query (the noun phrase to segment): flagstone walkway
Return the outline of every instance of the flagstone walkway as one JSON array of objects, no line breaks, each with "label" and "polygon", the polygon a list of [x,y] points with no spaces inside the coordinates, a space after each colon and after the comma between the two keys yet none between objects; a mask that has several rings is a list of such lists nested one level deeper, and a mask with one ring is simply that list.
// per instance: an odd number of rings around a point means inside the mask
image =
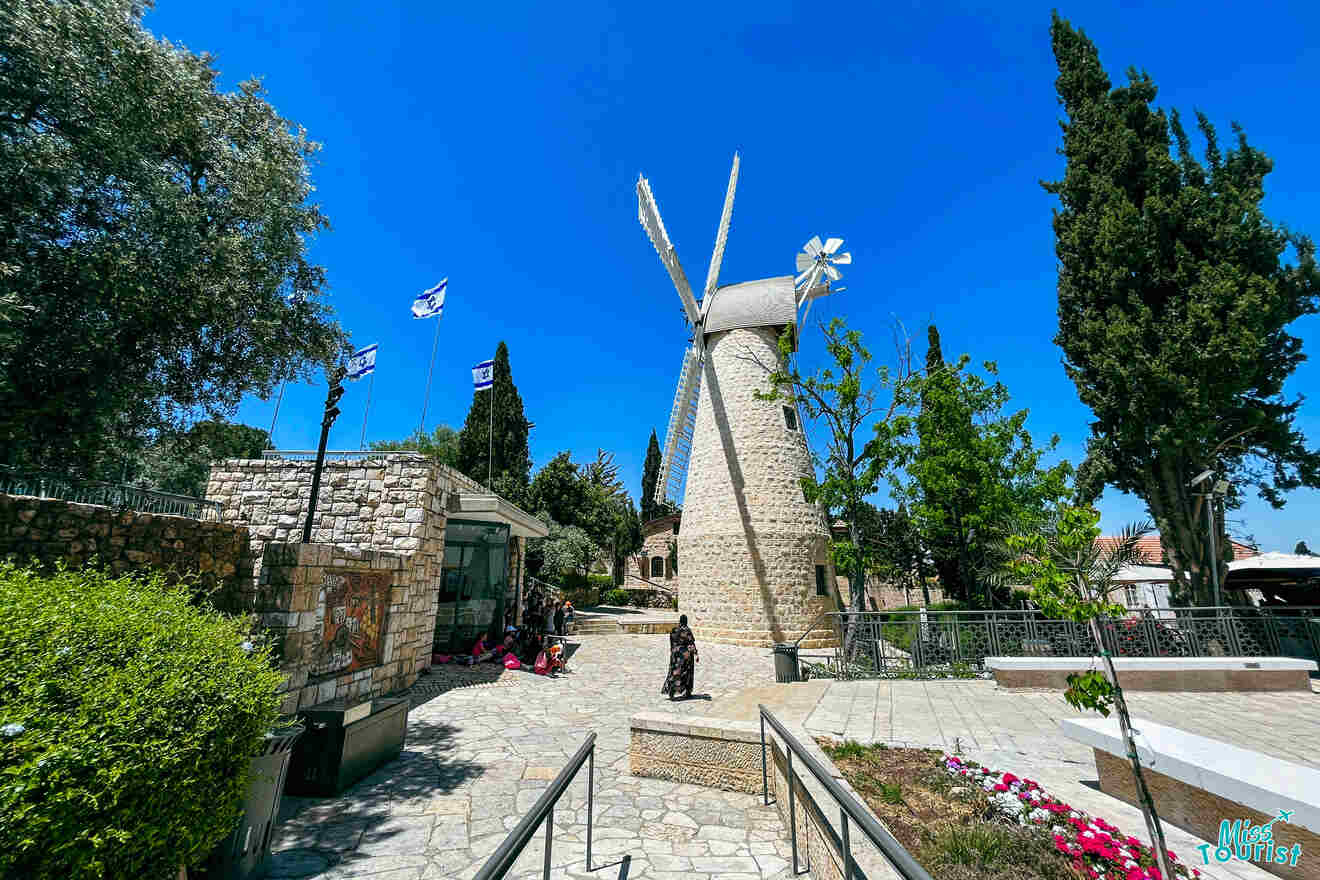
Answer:
[{"label": "flagstone walkway", "polygon": [[[552,877],[618,878],[622,857],[631,856],[626,877],[641,880],[778,880],[791,876],[788,847],[778,815],[755,796],[628,776],[629,718],[637,711],[660,709],[715,716],[745,688],[773,684],[773,664],[768,650],[702,644],[696,679],[697,699],[672,704],[659,693],[669,657],[666,636],[583,636],[566,675],[552,679],[484,664],[472,670],[442,666],[415,685],[405,754],[335,799],[285,798],[271,878],[312,877],[328,880],[431,880],[471,878],[592,731],[597,732],[593,860],[613,867],[585,873],[586,767],[559,803],[552,846]],[[538,833],[510,877],[540,877],[544,837]]]}]

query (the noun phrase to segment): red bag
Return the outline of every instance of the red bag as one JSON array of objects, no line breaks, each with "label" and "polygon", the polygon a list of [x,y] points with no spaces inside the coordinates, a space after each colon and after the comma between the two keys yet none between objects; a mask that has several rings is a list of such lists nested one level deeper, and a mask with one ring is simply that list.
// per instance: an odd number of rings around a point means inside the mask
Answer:
[{"label": "red bag", "polygon": [[549,660],[546,653],[542,650],[538,655],[535,661],[534,670],[536,674],[544,675],[548,674],[549,668]]},{"label": "red bag", "polygon": [[513,670],[517,670],[521,668],[521,664],[518,658],[510,651],[505,657],[503,662],[506,669]]}]

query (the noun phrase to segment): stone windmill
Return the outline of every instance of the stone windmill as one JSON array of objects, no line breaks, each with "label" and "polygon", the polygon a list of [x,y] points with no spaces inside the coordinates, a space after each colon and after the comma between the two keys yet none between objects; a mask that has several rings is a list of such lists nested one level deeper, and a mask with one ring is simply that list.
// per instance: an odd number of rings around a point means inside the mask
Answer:
[{"label": "stone windmill", "polygon": [[[849,254],[835,254],[842,240],[812,241],[798,258],[799,276],[788,275],[720,286],[719,273],[731,218],[739,167],[736,154],[701,301],[696,299],[663,224],[648,180],[638,179],[639,218],[675,285],[693,338],[684,355],[667,429],[656,500],[682,500],[683,512],[679,537],[680,604],[698,635],[707,640],[758,646],[799,637],[822,610],[834,609],[834,572],[828,560],[829,533],[822,508],[805,500],[799,480],[814,473],[799,414],[792,402],[759,400],[755,392],[768,390],[767,369],[779,361],[778,336],[812,300],[830,292],[829,283],[840,276],[832,264],[850,262]],[[813,635],[804,644],[819,644]]]}]

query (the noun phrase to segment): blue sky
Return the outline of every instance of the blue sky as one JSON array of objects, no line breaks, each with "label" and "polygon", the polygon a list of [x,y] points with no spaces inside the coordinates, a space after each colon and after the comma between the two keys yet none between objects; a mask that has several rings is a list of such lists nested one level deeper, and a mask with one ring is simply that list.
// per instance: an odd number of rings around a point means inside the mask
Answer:
[{"label": "blue sky", "polygon": [[[611,449],[635,498],[649,431],[664,432],[686,335],[673,288],[636,219],[635,180],[646,174],[690,279],[704,280],[732,155],[742,153],[740,184],[721,279],[727,283],[792,272],[794,256],[812,234],[842,236],[854,257],[842,292],[813,307],[812,318],[842,316],[867,335],[878,360],[889,356],[890,322],[901,319],[923,355],[926,323],[939,325],[946,355],[994,361],[1037,438],[1060,434],[1062,456],[1080,462],[1089,416],[1059,363],[1050,197],[1037,184],[1062,173],[1047,4],[745,4],[193,2],[160,0],[145,22],[157,35],[217,55],[224,86],[262,75],[274,106],[325,145],[313,178],[333,228],[315,241],[312,254],[328,270],[330,301],[357,344],[381,344],[367,440],[402,438],[418,424],[435,324],[409,317],[412,296],[446,276],[451,279],[426,423],[461,425],[471,401],[470,369],[505,339],[532,431],[534,468],[565,448],[580,460]],[[1154,76],[1163,106],[1205,110],[1224,132],[1235,119],[1276,162],[1265,209],[1273,219],[1320,237],[1320,122],[1310,110],[1320,89],[1320,12],[1310,3],[1271,3],[1248,15],[1238,2],[1108,3],[1060,8],[1095,40],[1113,79],[1135,64]],[[1320,493],[1303,489],[1278,513],[1253,497],[1235,528],[1270,549],[1290,549],[1300,537],[1320,545]],[[288,387],[275,438],[283,448],[314,448],[325,386]],[[358,448],[366,382],[350,387],[330,447]],[[1101,502],[1107,531],[1145,515],[1141,501],[1110,491]],[[275,402],[252,399],[240,406],[239,420],[268,429]],[[1312,361],[1297,371],[1288,391],[1311,394],[1320,384],[1320,364]],[[1293,326],[1314,358],[1320,350],[1320,322],[1311,316]],[[1320,443],[1319,402],[1304,405],[1298,425]],[[802,346],[803,368],[821,363],[818,333]]]}]

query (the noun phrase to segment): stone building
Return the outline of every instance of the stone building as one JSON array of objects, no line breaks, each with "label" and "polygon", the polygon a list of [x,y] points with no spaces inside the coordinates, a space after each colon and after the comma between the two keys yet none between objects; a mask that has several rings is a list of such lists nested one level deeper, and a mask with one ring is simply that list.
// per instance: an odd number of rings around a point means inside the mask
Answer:
[{"label": "stone building", "polygon": [[629,558],[628,569],[625,573],[624,586],[648,587],[653,585],[673,592],[678,592],[680,583],[678,568],[676,564],[676,549],[680,526],[681,514],[676,514],[649,521],[642,526],[643,544],[641,551]]},{"label": "stone building", "polygon": [[[348,699],[409,686],[434,653],[466,652],[479,634],[501,627],[505,620],[521,613],[525,539],[549,534],[546,525],[461,473],[412,453],[391,453],[367,459],[325,461],[310,544],[301,544],[312,480],[313,462],[287,459],[229,460],[212,466],[206,498],[223,503],[223,521],[247,526],[250,543],[246,601],[283,640],[285,656],[296,659],[289,666],[291,702],[294,709],[331,699]],[[352,669],[356,660],[335,668],[328,640],[334,626],[333,614],[350,614],[355,607],[375,623],[379,642],[358,652],[374,663],[369,669]],[[334,608],[327,607],[327,595],[354,589],[366,591]],[[352,626],[339,641],[363,642]]]},{"label": "stone building", "polygon": [[[767,374],[781,361],[776,340],[796,314],[793,278],[788,276],[719,287],[704,304],[705,359],[687,474],[678,552],[683,579],[678,603],[699,639],[746,645],[763,645],[799,639],[822,612],[835,608],[835,576],[828,552],[829,533],[823,508],[805,499],[799,480],[814,473],[799,413],[794,403],[759,399],[756,392],[768,390]],[[823,644],[833,636],[821,627],[803,645]]]}]

